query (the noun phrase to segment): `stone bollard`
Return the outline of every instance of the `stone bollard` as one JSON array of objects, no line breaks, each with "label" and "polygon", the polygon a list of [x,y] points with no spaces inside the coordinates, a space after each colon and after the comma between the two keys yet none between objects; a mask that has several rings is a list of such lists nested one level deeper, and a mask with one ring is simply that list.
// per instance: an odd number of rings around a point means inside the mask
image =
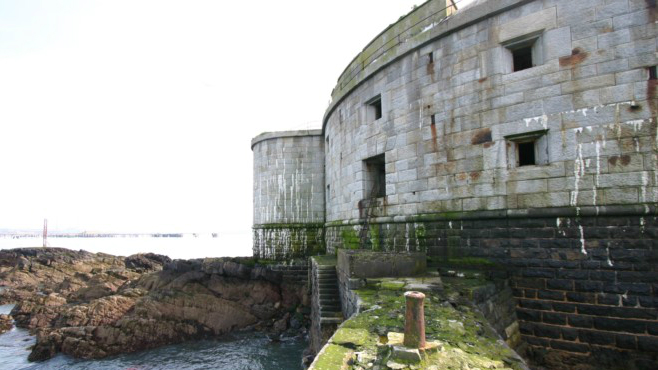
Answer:
[{"label": "stone bollard", "polygon": [[423,305],[425,297],[424,293],[413,291],[409,291],[404,294],[406,299],[405,331],[403,344],[407,347],[417,349],[426,347],[425,333],[424,312],[424,307]]}]

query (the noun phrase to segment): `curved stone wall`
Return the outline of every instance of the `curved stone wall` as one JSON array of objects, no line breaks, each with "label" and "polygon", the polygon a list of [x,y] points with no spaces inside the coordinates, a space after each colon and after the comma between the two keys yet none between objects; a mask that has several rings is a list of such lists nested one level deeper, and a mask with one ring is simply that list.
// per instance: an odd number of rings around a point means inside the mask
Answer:
[{"label": "curved stone wall", "polygon": [[322,228],[324,221],[324,163],[323,140],[320,130],[304,130],[261,134],[252,140],[252,150],[254,154],[254,208],[253,220],[254,244],[253,248],[254,256],[260,258],[282,260],[324,253],[324,246]]},{"label": "curved stone wall", "polygon": [[[656,160],[655,80],[648,81],[648,69],[657,63],[653,8],[643,1],[617,1],[606,7],[601,1],[576,2],[508,1],[482,1],[447,18],[438,11],[446,1],[429,1],[378,37],[370,45],[384,45],[386,40],[407,38],[406,43],[389,49],[352,77],[351,71],[370,53],[370,46],[349,65],[334,91],[334,102],[325,116],[326,181],[329,187],[326,218],[329,223],[357,222],[363,218],[363,200],[368,198],[368,159],[384,154],[386,194],[371,213],[382,221],[413,221],[418,215],[457,212],[618,205],[654,205],[658,200]],[[537,66],[513,73],[512,45],[527,37],[534,38]],[[518,147],[525,140],[534,140],[536,165],[520,166]],[[374,119],[372,99],[380,99],[381,118]]]},{"label": "curved stone wall", "polygon": [[[591,362],[600,368],[612,367],[649,368],[656,363],[658,349],[658,221],[656,210],[658,199],[658,149],[656,83],[656,1],[639,0],[481,0],[447,18],[440,11],[446,0],[434,0],[424,4],[379,35],[345,70],[332,94],[333,101],[324,117],[327,198],[325,233],[328,254],[339,248],[367,248],[386,251],[424,251],[445,264],[500,264],[507,268],[518,304],[517,309],[524,338],[548,366]],[[372,190],[379,177],[384,176],[385,195]],[[368,228],[364,238],[361,229],[367,218]]]}]

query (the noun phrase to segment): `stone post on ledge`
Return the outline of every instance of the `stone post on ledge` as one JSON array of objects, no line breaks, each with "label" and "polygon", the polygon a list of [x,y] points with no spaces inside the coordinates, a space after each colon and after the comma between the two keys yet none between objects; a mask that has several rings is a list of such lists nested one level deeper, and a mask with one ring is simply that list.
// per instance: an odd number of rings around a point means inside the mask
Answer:
[{"label": "stone post on ledge", "polygon": [[423,293],[414,291],[409,291],[404,294],[406,299],[406,307],[405,324],[404,339],[403,343],[405,347],[417,349],[426,347],[424,315],[424,302],[425,296]]}]

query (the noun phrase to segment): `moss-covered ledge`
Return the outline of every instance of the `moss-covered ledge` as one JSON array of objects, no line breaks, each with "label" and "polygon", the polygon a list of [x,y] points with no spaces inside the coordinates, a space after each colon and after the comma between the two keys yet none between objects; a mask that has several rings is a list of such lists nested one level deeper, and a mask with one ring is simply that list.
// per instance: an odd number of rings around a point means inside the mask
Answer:
[{"label": "moss-covered ledge", "polygon": [[[445,221],[476,220],[497,219],[505,218],[509,219],[538,218],[573,217],[604,216],[658,216],[658,206],[654,204],[630,204],[625,205],[584,206],[572,207],[552,207],[490,210],[458,211],[427,213],[406,216],[402,215],[391,217],[375,217],[369,220],[369,224],[404,223]],[[352,225],[360,225],[364,223],[364,219],[347,219],[324,222],[324,227],[336,227]]]},{"label": "moss-covered ledge", "polygon": [[[369,279],[365,287],[355,291],[360,301],[359,312],[343,323],[318,354],[310,368],[314,370],[413,369],[425,369],[429,370],[478,368],[485,369],[528,369],[523,361],[495,332],[480,313],[468,302],[474,290],[491,283],[479,278],[465,279],[442,285],[438,275],[432,274],[424,277]],[[427,340],[439,344],[435,350],[423,352],[421,362],[411,362],[393,358],[391,341],[397,341],[404,330],[404,316],[405,304],[403,293],[408,290],[424,290],[427,297],[424,305]]]}]

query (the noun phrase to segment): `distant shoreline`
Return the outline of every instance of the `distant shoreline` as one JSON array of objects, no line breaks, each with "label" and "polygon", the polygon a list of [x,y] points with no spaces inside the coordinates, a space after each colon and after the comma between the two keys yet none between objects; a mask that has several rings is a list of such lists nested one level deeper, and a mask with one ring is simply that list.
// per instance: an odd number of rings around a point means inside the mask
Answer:
[{"label": "distant shoreline", "polygon": [[[217,239],[218,233],[88,233],[82,232],[84,233],[62,233],[48,234],[48,238],[100,238],[131,237],[177,238],[190,237],[210,236]],[[0,237],[17,239],[22,238],[39,238],[44,235],[34,232],[36,233],[14,233],[0,234]]]}]

